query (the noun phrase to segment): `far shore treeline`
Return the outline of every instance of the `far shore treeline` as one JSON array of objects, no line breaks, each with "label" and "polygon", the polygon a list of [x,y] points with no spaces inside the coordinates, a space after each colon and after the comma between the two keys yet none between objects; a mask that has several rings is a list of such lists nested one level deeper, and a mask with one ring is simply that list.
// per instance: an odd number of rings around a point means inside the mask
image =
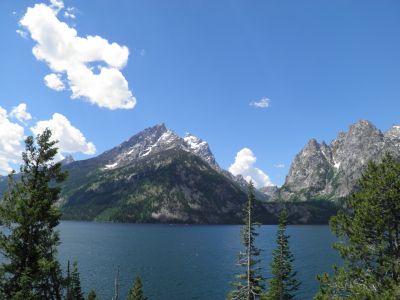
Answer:
[{"label": "far shore treeline", "polygon": [[[3,195],[0,205],[0,218],[2,229],[0,236],[0,253],[4,258],[0,266],[0,299],[31,300],[65,300],[99,299],[94,289],[85,296],[81,288],[80,276],[78,268],[79,262],[59,262],[57,258],[57,247],[61,243],[56,228],[61,220],[61,212],[57,205],[60,195],[62,183],[69,175],[62,168],[61,162],[55,163],[54,159],[57,153],[57,142],[51,140],[51,130],[45,130],[41,135],[26,138],[22,159],[23,163],[17,177],[14,172],[9,175],[7,192]],[[400,299],[400,162],[387,153],[379,163],[369,162],[359,181],[355,192],[343,200],[337,213],[331,218],[330,225],[338,240],[333,246],[343,258],[343,265],[337,266],[318,276],[320,287],[314,299],[320,300],[337,299]],[[290,237],[285,233],[288,222],[288,213],[294,203],[279,203],[279,224],[276,236],[276,247],[273,251],[271,263],[259,260],[261,250],[254,245],[258,235],[259,217],[255,209],[257,203],[252,183],[249,183],[247,200],[242,204],[243,208],[241,237],[243,248],[239,254],[237,263],[242,269],[241,273],[232,278],[232,289],[226,298],[232,300],[278,300],[295,299],[301,283],[293,266],[295,258],[290,249]],[[135,278],[127,297],[128,300],[147,300],[146,294],[151,294],[151,286],[143,287],[140,274],[132,274]],[[122,299],[119,293],[118,272],[114,283],[109,283],[113,290],[113,300]],[[272,277],[263,279],[261,269],[270,268]],[[66,272],[62,271],[61,264],[67,265]]]}]

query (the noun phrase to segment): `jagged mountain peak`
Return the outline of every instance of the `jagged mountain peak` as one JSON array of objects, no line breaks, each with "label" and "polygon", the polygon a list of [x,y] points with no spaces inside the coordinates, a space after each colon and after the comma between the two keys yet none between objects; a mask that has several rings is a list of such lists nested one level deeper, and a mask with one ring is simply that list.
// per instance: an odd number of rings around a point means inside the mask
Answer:
[{"label": "jagged mountain peak", "polygon": [[309,140],[306,146],[307,147],[315,147],[319,145],[318,141],[315,139],[313,138]]},{"label": "jagged mountain peak", "polygon": [[214,156],[211,151],[207,142],[195,136],[190,133],[186,133],[186,134],[183,140],[185,141],[186,145],[189,149],[190,151],[199,156],[204,160],[210,164],[214,169],[219,169],[219,167],[215,160]]},{"label": "jagged mountain peak", "polygon": [[384,133],[384,137],[388,142],[393,144],[394,148],[398,151],[400,151],[400,125],[393,125],[391,128]]},{"label": "jagged mountain peak", "polygon": [[384,133],[384,136],[388,138],[396,139],[400,139],[400,126],[399,124],[395,124],[397,125],[394,125],[388,130]]},{"label": "jagged mountain peak", "polygon": [[348,135],[361,135],[365,134],[382,135],[381,131],[373,124],[370,121],[366,120],[361,120],[350,126],[348,133]]},{"label": "jagged mountain peak", "polygon": [[324,143],[319,144],[315,139],[311,139],[300,152],[296,157],[292,164],[288,175],[282,188],[279,193],[280,197],[284,200],[294,199],[303,200],[318,198],[336,199],[347,196],[354,188],[368,160],[379,161],[384,153],[389,152],[400,158],[400,125],[395,125],[384,134],[368,120],[360,120],[350,126],[348,132],[340,132],[334,140],[328,146]]},{"label": "jagged mountain peak", "polygon": [[206,161],[210,166],[217,170],[220,170],[211,151],[207,142],[191,134],[187,134],[182,138],[176,134],[173,130],[167,128],[164,123],[158,123],[160,124],[147,128],[133,136],[129,139],[118,146],[106,152],[99,156],[103,162],[102,170],[114,169],[131,163],[132,161],[146,158],[150,155],[156,154],[166,150],[174,148],[192,153]]}]

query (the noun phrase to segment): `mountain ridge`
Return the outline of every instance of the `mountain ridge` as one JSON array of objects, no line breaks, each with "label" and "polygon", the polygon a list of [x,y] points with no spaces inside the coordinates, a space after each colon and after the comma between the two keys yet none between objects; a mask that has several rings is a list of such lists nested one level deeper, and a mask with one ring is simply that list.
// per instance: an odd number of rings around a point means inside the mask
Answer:
[{"label": "mountain ridge", "polygon": [[313,199],[323,199],[335,201],[347,196],[355,189],[362,172],[368,161],[373,161],[378,162],[386,152],[398,158],[400,157],[400,125],[394,125],[384,133],[374,126],[370,121],[364,120],[360,120],[350,126],[348,132],[339,132],[329,145],[323,141],[319,143],[314,139],[310,139],[303,149],[297,154],[292,163],[288,174],[283,185],[272,197],[273,200],[294,201],[303,201]]},{"label": "mountain ridge", "polygon": [[[62,186],[62,194],[59,203],[65,219],[130,222],[157,222],[218,224],[223,223],[240,223],[243,204],[247,196],[247,183],[242,176],[235,176],[218,165],[207,142],[189,133],[182,137],[166,127],[163,122],[139,132],[117,146],[110,149],[93,158],[75,161],[71,156],[67,156],[62,162],[64,169],[69,171],[70,176]],[[367,120],[360,120],[349,127],[348,131],[339,133],[329,144],[312,138],[295,157],[282,187],[265,187],[255,191],[257,198],[257,213],[261,223],[275,223],[280,206],[285,205],[288,210],[291,223],[303,224],[312,222],[323,223],[337,208],[336,203],[353,191],[365,165],[370,160],[379,161],[385,152],[400,158],[400,125],[394,125],[384,133]],[[0,177],[0,192],[6,188],[6,177]]]}]

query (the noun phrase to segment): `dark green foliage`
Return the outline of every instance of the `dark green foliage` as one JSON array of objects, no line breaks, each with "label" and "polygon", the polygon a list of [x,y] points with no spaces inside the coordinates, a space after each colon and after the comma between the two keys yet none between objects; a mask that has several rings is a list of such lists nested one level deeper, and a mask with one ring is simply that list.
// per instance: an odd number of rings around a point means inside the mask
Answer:
[{"label": "dark green foliage", "polygon": [[140,276],[137,276],[136,278],[133,286],[129,292],[127,299],[128,300],[147,300],[147,297],[145,297],[143,292],[143,288]]},{"label": "dark green foliage", "polygon": [[[149,222],[204,223],[237,223],[241,221],[240,212],[242,205],[246,200],[246,193],[224,176],[211,168],[209,164],[198,157],[179,148],[173,148],[153,156],[149,156],[112,170],[103,171],[104,163],[91,168],[82,166],[83,162],[76,162],[65,166],[70,174],[70,178],[63,187],[63,194],[68,201],[62,206],[63,218],[103,221],[132,222],[144,223]],[[172,214],[153,217],[163,210],[172,211]]]},{"label": "dark green foliage", "polygon": [[59,236],[55,228],[59,223],[60,213],[55,205],[59,197],[60,189],[51,183],[61,182],[66,178],[67,174],[61,171],[61,164],[51,162],[57,153],[56,142],[50,142],[51,132],[46,130],[34,140],[31,136],[25,140],[26,149],[22,156],[23,164],[20,169],[21,179],[17,182],[13,180],[13,173],[9,177],[9,188],[0,205],[0,220],[5,229],[0,234],[0,251],[4,258],[4,262],[0,268],[0,291],[2,299],[61,299],[63,280],[59,264],[56,258],[59,241]]},{"label": "dark green foliage", "polygon": [[283,210],[280,215],[279,221],[279,225],[276,238],[277,247],[274,249],[272,254],[273,258],[271,265],[272,277],[269,281],[269,289],[263,299],[268,300],[286,300],[293,299],[300,283],[296,278],[296,273],[293,269],[294,258],[289,246],[289,237],[286,233],[287,219],[287,214],[286,210]]},{"label": "dark green foliage", "polygon": [[99,299],[96,294],[94,290],[91,290],[88,295],[86,299],[89,300],[99,300]]},{"label": "dark green foliage", "polygon": [[84,297],[81,289],[80,276],[78,271],[77,262],[74,262],[72,272],[70,272],[70,264],[68,260],[67,274],[66,283],[66,300],[84,300]]},{"label": "dark green foliage", "polygon": [[256,225],[253,220],[253,214],[255,198],[254,193],[254,187],[252,183],[249,184],[248,199],[244,212],[244,225],[242,226],[241,235],[244,251],[239,253],[239,257],[238,264],[245,269],[244,273],[237,275],[236,280],[233,284],[234,290],[228,295],[228,299],[233,300],[237,300],[241,299],[246,300],[252,300],[259,299],[262,294],[264,278],[259,274],[260,268],[256,266],[260,260],[256,258],[260,255],[260,250],[255,245],[255,238],[258,234],[255,229]]},{"label": "dark green foliage", "polygon": [[345,200],[345,209],[341,210],[336,217],[331,218],[331,228],[338,238],[338,242],[333,247],[338,250],[344,261],[344,265],[340,267],[334,266],[334,275],[323,274],[319,279],[321,287],[315,299],[400,299],[400,167],[400,163],[389,155],[385,155],[381,163],[377,164],[372,162],[369,163],[359,182],[359,190],[350,197]]}]

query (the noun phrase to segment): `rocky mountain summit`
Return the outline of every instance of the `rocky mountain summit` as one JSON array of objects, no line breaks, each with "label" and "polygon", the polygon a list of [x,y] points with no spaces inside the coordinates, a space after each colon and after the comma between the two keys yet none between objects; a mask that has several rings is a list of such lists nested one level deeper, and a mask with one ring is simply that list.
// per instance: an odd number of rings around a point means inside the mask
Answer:
[{"label": "rocky mountain summit", "polygon": [[233,176],[227,173],[219,167],[209,147],[208,143],[190,134],[182,138],[169,129],[162,123],[140,132],[118,146],[111,149],[98,156],[87,160],[71,162],[64,166],[69,172],[70,176],[63,186],[62,199],[60,203],[65,218],[107,221],[140,222],[174,222],[197,223],[226,223],[237,222],[240,218],[242,206],[246,198],[246,194]]},{"label": "rocky mountain summit", "polygon": [[396,125],[389,129],[387,132],[383,133],[370,122],[365,120],[361,120],[350,127],[348,132],[340,132],[334,140],[329,145],[324,142],[318,143],[315,139],[311,139],[295,158],[291,166],[283,186],[274,194],[273,199],[278,199],[288,201],[301,201],[315,199],[337,200],[348,195],[353,191],[362,172],[368,161],[379,161],[385,153],[390,153],[396,157],[400,157],[400,126]]},{"label": "rocky mountain summit", "polygon": [[126,166],[135,160],[145,159],[146,157],[156,155],[164,151],[176,148],[193,154],[201,158],[216,170],[220,169],[208,145],[208,143],[188,133],[183,139],[177,135],[171,130],[166,128],[165,124],[162,123],[146,129],[132,137],[118,146],[107,151],[92,160],[98,164],[103,164],[103,170],[110,170]]},{"label": "rocky mountain summit", "polygon": [[[208,143],[191,134],[180,137],[162,123],[145,129],[119,145],[93,158],[75,161],[70,155],[61,161],[63,168],[69,172],[68,180],[62,184],[62,191],[59,203],[64,219],[89,220],[116,222],[151,222],[221,224],[241,222],[243,209],[247,196],[247,183],[242,176],[235,176],[218,165],[209,147]],[[289,221],[294,224],[317,223],[326,223],[328,219],[336,210],[336,206],[327,203],[299,202],[287,207],[289,214]],[[258,222],[272,224],[276,222],[283,203],[266,202],[276,191],[277,187],[267,187],[256,191],[257,202],[255,214]],[[0,177],[0,195],[5,191],[7,184],[6,177]]]}]

